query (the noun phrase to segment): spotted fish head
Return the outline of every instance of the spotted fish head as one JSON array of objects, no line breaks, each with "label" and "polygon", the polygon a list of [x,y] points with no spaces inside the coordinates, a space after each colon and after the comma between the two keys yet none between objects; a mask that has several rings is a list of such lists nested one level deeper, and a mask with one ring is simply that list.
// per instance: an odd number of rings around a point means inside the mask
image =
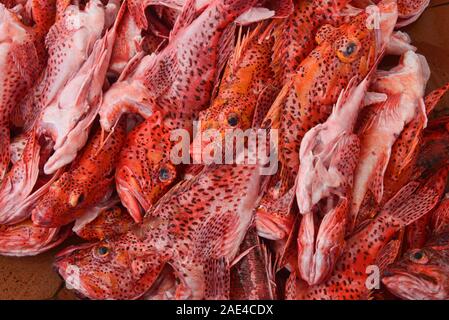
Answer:
[{"label": "spotted fish head", "polygon": [[397,296],[406,299],[420,300],[425,299],[439,300],[449,298],[449,233],[444,233],[421,249],[414,249],[407,252],[400,262],[395,264],[385,271],[383,278],[383,282],[390,291]]},{"label": "spotted fish head", "polygon": [[47,227],[57,227],[68,224],[78,218],[84,211],[82,210],[96,204],[104,198],[104,190],[108,188],[112,179],[100,181],[94,190],[77,178],[66,172],[56,181],[50,186],[47,192],[37,203],[32,212],[32,220],[37,225]]},{"label": "spotted fish head", "polygon": [[297,83],[300,87],[297,92],[307,92],[307,101],[301,100],[302,105],[317,104],[333,105],[342,89],[346,86],[351,78],[356,77],[360,80],[367,74],[375,62],[378,55],[394,29],[394,24],[397,19],[397,8],[394,2],[387,0],[376,6],[372,6],[356,15],[349,21],[337,27],[327,24],[323,25],[316,34],[315,38],[317,46],[303,62],[299,68],[299,75]]},{"label": "spotted fish head", "polygon": [[141,222],[143,213],[149,210],[154,203],[165,193],[177,178],[177,168],[170,160],[171,143],[170,138],[170,132],[164,124],[160,113],[155,113],[144,122],[131,131],[127,138],[124,149],[122,150],[116,170],[116,185],[118,193],[123,204],[128,210],[133,218],[137,222]]},{"label": "spotted fish head", "polygon": [[91,243],[70,247],[57,255],[54,267],[66,282],[68,288],[73,289],[82,295],[92,299],[134,299],[138,298],[148,291],[157,279],[164,266],[159,253],[153,248],[143,243],[130,232],[110,241],[103,241],[96,243]]},{"label": "spotted fish head", "polygon": [[200,116],[199,121],[199,125],[191,147],[191,154],[196,159],[200,154],[204,162],[208,157],[216,158],[215,152],[220,149],[224,154],[225,148],[225,139],[227,136],[231,137],[250,128],[252,124],[252,120],[254,112],[254,108],[251,103],[255,104],[248,96],[244,96],[234,99],[216,99],[211,107],[203,112]]},{"label": "spotted fish head", "polygon": [[218,131],[223,138],[228,130],[240,129],[245,130],[251,127],[254,109],[251,105],[251,101],[248,97],[242,96],[244,97],[229,99],[216,99],[210,108],[201,113],[200,117],[201,125],[201,130],[202,132],[213,129]]},{"label": "spotted fish head", "polygon": [[300,93],[301,104],[305,106],[310,105],[327,105],[332,106],[337,99],[340,93],[346,86],[351,78],[356,77],[360,80],[366,75],[374,63],[376,58],[377,43],[374,30],[370,29],[367,23],[368,13],[362,12],[353,18],[351,22],[335,27],[329,24],[323,25],[316,34],[316,38],[317,46],[299,67],[296,85],[296,92]]}]

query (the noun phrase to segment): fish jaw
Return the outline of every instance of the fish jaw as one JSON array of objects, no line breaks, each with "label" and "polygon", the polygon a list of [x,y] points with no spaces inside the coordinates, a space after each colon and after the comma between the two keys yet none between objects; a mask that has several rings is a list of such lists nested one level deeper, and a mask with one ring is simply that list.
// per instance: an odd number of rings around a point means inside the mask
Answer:
[{"label": "fish jaw", "polygon": [[345,243],[344,239],[346,228],[346,222],[347,200],[343,199],[332,211],[327,212],[320,225],[315,239],[315,230],[313,213],[308,213],[303,215],[298,234],[298,266],[301,277],[311,286],[319,284],[326,280],[331,274],[337,261],[341,254]]},{"label": "fish jaw", "polygon": [[[141,196],[139,191],[141,191],[136,188],[139,186],[136,180],[131,176],[132,174],[125,172],[130,170],[126,167],[121,167],[116,176],[116,185],[117,191],[122,203],[128,210],[131,216],[137,224],[138,223],[142,222],[143,215],[150,207],[143,197]],[[131,179],[133,186],[127,181]]]},{"label": "fish jaw", "polygon": [[393,267],[385,272],[382,281],[389,291],[400,298],[410,300],[447,300],[449,297],[449,289],[447,285],[449,280],[442,269],[437,268],[433,270],[427,270],[421,274],[418,268],[409,267],[405,269],[397,268]]},{"label": "fish jaw", "polygon": [[[116,188],[123,205],[127,208],[130,214],[136,223],[142,222],[142,217],[170,187],[174,178],[163,182],[159,180],[158,176],[151,175],[144,180],[141,180],[136,174],[137,172],[135,167],[133,171],[127,166],[120,166],[116,174]],[[165,168],[171,168],[169,175],[172,177],[176,177],[176,170],[174,166],[167,164]],[[155,172],[158,173],[157,166]]]},{"label": "fish jaw", "polygon": [[72,220],[70,213],[72,209],[68,203],[69,196],[70,195],[63,190],[64,182],[70,179],[65,172],[56,183],[62,186],[62,187],[51,185],[47,193],[38,201],[31,214],[33,222],[37,225],[43,227],[55,227],[64,225],[70,223]]},{"label": "fish jaw", "polygon": [[291,213],[291,209],[295,196],[295,188],[291,188],[287,193],[281,196],[269,194],[266,194],[261,200],[260,204],[257,208],[255,214],[255,223],[257,232],[262,238],[273,240],[279,240],[286,239],[291,232],[295,221],[295,216]]},{"label": "fish jaw", "polygon": [[289,234],[293,226],[294,219],[291,215],[289,216],[285,216],[273,214],[273,212],[268,212],[259,207],[257,211],[256,210],[255,222],[258,234],[260,237],[271,240],[281,240],[286,238]]}]

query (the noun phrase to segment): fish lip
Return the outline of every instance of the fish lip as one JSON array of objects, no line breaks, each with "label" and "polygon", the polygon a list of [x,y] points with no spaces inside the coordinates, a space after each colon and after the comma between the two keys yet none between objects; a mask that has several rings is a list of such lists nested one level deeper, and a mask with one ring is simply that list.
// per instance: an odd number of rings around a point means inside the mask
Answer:
[{"label": "fish lip", "polygon": [[[151,207],[142,197],[138,195],[136,190],[129,185],[126,180],[116,176],[116,186],[120,199],[125,207],[127,208],[129,213],[133,219],[137,223],[141,223],[146,212],[145,207],[146,205],[150,209]],[[135,210],[136,207],[139,210]]]},{"label": "fish lip", "polygon": [[429,299],[433,299],[440,289],[442,285],[439,285],[437,280],[429,276],[401,269],[402,268],[390,268],[387,272],[387,276],[383,275],[382,279],[382,283],[387,287],[389,291],[398,296],[408,299],[417,299],[417,297],[426,297]]}]

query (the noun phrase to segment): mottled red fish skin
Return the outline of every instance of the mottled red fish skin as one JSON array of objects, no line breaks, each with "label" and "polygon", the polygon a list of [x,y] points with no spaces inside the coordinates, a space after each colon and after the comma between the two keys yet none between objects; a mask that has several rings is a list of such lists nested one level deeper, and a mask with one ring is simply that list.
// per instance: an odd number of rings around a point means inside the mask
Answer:
[{"label": "mottled red fish skin", "polygon": [[171,162],[170,157],[170,153],[173,143],[170,139],[170,132],[163,122],[162,117],[158,112],[148,118],[129,133],[118,161],[116,172],[116,184],[118,193],[123,203],[128,209],[133,217],[139,221],[141,220],[140,215],[140,211],[147,212],[155,202],[170,188],[177,177],[177,169]]},{"label": "mottled red fish skin", "polygon": [[398,11],[400,14],[400,16],[409,16],[415,14],[421,10],[424,5],[428,4],[429,0],[399,0],[397,1],[398,7]]},{"label": "mottled red fish skin", "polygon": [[[297,298],[302,299],[329,299],[350,300],[365,299],[369,298],[369,291],[365,283],[368,275],[367,271],[367,267],[371,265],[375,265],[378,260],[378,256],[382,249],[393,237],[401,228],[402,223],[393,216],[388,213],[389,209],[397,210],[396,204],[406,212],[418,211],[418,204],[414,204],[413,208],[402,208],[404,201],[401,195],[395,202],[394,206],[379,214],[371,223],[348,239],[343,253],[336,265],[332,276],[325,282],[317,286],[297,288]],[[420,204],[428,209],[437,204],[440,197],[444,190],[448,173],[447,169],[442,169],[430,178],[416,190],[416,194],[426,192],[426,196],[421,199]]]},{"label": "mottled red fish skin", "polygon": [[[158,5],[158,2],[153,0],[127,0],[128,8],[134,19],[139,28],[144,30],[149,28],[152,21],[148,21],[146,14],[146,9],[150,6],[159,13],[164,13],[169,12],[169,14],[179,13],[182,8],[182,6],[186,1],[182,0],[176,1],[165,1]],[[173,22],[173,19],[168,19],[168,21]],[[165,3],[168,6],[164,6]]]},{"label": "mottled red fish skin", "polygon": [[77,235],[86,240],[91,241],[99,240],[103,240],[107,238],[111,238],[117,235],[125,233],[131,229],[134,225],[134,221],[128,213],[123,207],[118,205],[102,210],[97,217],[97,218],[83,227],[77,234]]},{"label": "mottled red fish skin", "polygon": [[[136,299],[143,295],[151,286],[157,278],[162,268],[159,268],[161,261],[167,261],[170,256],[157,251],[152,244],[146,244],[140,234],[130,231],[122,235],[96,243],[83,245],[78,247],[69,247],[56,258],[55,266],[69,284],[69,277],[75,278],[77,282],[83,284],[83,289],[80,293],[85,296],[95,299]],[[69,267],[73,265],[80,267],[78,274],[73,274]],[[157,266],[151,269],[147,266]]]},{"label": "mottled red fish skin", "polygon": [[[200,114],[201,130],[213,129],[218,130],[223,137],[227,130],[239,129],[246,130],[252,126],[256,107],[263,109],[268,109],[274,99],[274,94],[270,91],[270,95],[262,97],[261,95],[265,89],[270,90],[274,91],[277,84],[272,80],[273,76],[273,72],[271,66],[271,55],[274,38],[270,36],[266,36],[262,33],[266,30],[266,23],[261,23],[241,40],[229,60],[222,79],[220,85],[218,93],[212,102],[210,107]],[[236,124],[230,124],[230,117],[235,120]]]},{"label": "mottled red fish skin", "polygon": [[81,209],[87,208],[98,203],[110,192],[113,185],[114,174],[119,155],[126,136],[124,120],[120,122],[101,148],[103,136],[101,130],[97,129],[95,133],[88,142],[81,154],[72,164],[69,170],[50,186],[49,191],[38,202],[32,213],[32,218],[34,223],[41,226],[54,227],[64,225],[76,219]]},{"label": "mottled red fish skin", "polygon": [[[392,147],[390,159],[387,167],[384,182],[384,195],[382,201],[383,204],[388,200],[404,185],[405,185],[412,175],[415,167],[418,155],[421,157],[432,157],[441,153],[425,152],[421,151],[423,144],[423,135],[427,119],[423,115],[419,114],[406,126]],[[425,102],[426,112],[428,116],[438,104],[441,99],[449,89],[449,83],[429,93],[425,98]],[[443,129],[442,134],[448,131]]]},{"label": "mottled red fish skin", "polygon": [[427,214],[410,225],[406,227],[405,231],[404,248],[409,249],[414,249],[423,247],[428,239],[429,235],[429,223],[431,219],[431,213]]},{"label": "mottled red fish skin", "polygon": [[[293,77],[287,94],[281,115],[280,140],[280,159],[283,169],[287,168],[288,175],[295,176],[299,166],[298,150],[302,139],[306,132],[316,125],[325,121],[330,114],[332,105],[336,102],[339,94],[347,85],[351,78],[356,77],[357,81],[361,81],[375,61],[375,40],[374,33],[366,28],[366,21],[367,15],[363,13],[356,17],[350,25],[345,24],[332,32],[326,27],[322,28],[318,36],[323,38],[322,45],[318,46],[300,66],[297,72]],[[348,61],[342,61],[339,56],[352,41],[358,41],[359,48]]]},{"label": "mottled red fish skin", "polygon": [[[384,282],[389,290],[394,294],[404,299],[447,299],[449,296],[449,280],[448,276],[449,270],[449,201],[447,196],[432,213],[426,216],[429,230],[428,237],[425,241],[408,248],[400,260],[389,267],[384,274],[386,278]],[[407,276],[407,282],[401,283],[402,276]],[[428,294],[423,297],[422,293],[427,291]],[[398,278],[396,281],[393,279]]]},{"label": "mottled red fish skin", "polygon": [[33,18],[35,24],[34,31],[36,35],[34,41],[40,62],[41,70],[45,67],[48,57],[47,50],[45,46],[45,38],[51,26],[55,23],[56,15],[56,6],[57,0],[31,0],[31,6]]},{"label": "mottled red fish skin", "polygon": [[[70,248],[60,254],[55,265],[63,277],[69,282],[71,273],[76,265],[80,281],[74,288],[91,298],[100,299],[135,299],[147,292],[167,263],[173,267],[178,277],[184,279],[188,278],[189,284],[194,283],[191,294],[198,299],[204,290],[204,284],[201,280],[205,260],[214,257],[224,250],[223,246],[231,240],[226,238],[228,228],[235,222],[231,214],[220,214],[226,210],[238,210],[240,200],[233,196],[238,189],[241,194],[253,193],[247,179],[252,179],[255,167],[229,165],[227,166],[216,166],[190,180],[185,181],[171,189],[145,217],[142,223],[123,235],[102,241],[96,244]],[[180,298],[185,291],[186,282],[182,280],[176,291],[176,297]],[[201,278],[196,280],[192,276]]]},{"label": "mottled red fish skin", "polygon": [[[209,105],[211,94],[218,69],[219,50],[225,48],[220,48],[220,41],[224,30],[245,8],[249,8],[257,1],[224,1],[222,5],[217,2],[210,6],[190,25],[185,29],[180,31],[179,36],[169,44],[164,52],[160,61],[160,67],[164,70],[179,70],[177,74],[167,74],[159,73],[155,74],[153,70],[147,70],[137,77],[150,88],[157,84],[158,88],[165,87],[164,93],[155,98],[155,104],[166,113],[167,125],[171,127],[183,128],[184,119],[193,119],[196,113]],[[170,61],[171,50],[181,50],[180,60]],[[183,43],[182,48],[177,48],[178,43]],[[177,119],[182,119],[179,125]]]},{"label": "mottled red fish skin", "polygon": [[[165,123],[170,129],[182,128],[192,131],[192,121],[197,118],[199,112],[209,106],[212,92],[218,79],[219,74],[231,52],[235,26],[232,23],[239,15],[252,7],[257,1],[228,0],[230,1],[214,1],[195,19],[195,1],[187,2],[180,17],[171,33],[168,45],[157,54],[143,57],[135,68],[120,81],[114,84],[106,94],[100,111],[101,125],[108,132],[124,113],[139,113],[145,118],[157,110],[163,111]],[[139,92],[139,97],[136,97],[135,91]],[[128,93],[128,99],[122,97]]]},{"label": "mottled red fish skin", "polygon": [[[77,18],[77,11],[68,8],[72,3],[68,0],[56,1],[56,14],[55,23],[52,23],[44,34],[46,55],[45,71],[36,76],[37,81],[32,90],[28,92],[26,96],[21,102],[18,111],[13,120],[15,125],[27,129],[31,128],[45,106],[55,94],[54,87],[60,77],[65,74],[64,63],[66,61],[71,49],[76,47],[76,40],[71,36],[79,30],[74,23]],[[41,14],[43,23],[49,21],[45,18],[45,14]],[[44,2],[46,0],[35,0]]]},{"label": "mottled red fish skin", "polygon": [[42,253],[58,245],[70,234],[66,232],[59,232],[59,228],[47,228],[35,226],[30,219],[29,219],[13,225],[0,225],[0,254],[10,256],[30,256]]},{"label": "mottled red fish skin", "polygon": [[314,37],[319,28],[326,23],[334,23],[334,13],[342,9],[350,1],[344,0],[334,1],[336,0],[308,0],[304,1],[300,0],[294,0],[294,12],[285,19],[279,20],[274,24],[273,33],[276,40],[273,49],[273,67],[275,71],[276,77],[281,83],[285,83],[289,75],[293,74],[297,69],[300,64],[310,53],[315,48],[317,44]]}]

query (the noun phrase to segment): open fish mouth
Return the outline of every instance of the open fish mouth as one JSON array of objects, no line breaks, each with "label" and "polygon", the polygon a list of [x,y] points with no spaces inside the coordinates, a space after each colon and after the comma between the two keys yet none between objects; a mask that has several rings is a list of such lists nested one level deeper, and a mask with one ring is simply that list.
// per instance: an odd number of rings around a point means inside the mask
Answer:
[{"label": "open fish mouth", "polygon": [[116,178],[116,182],[117,190],[123,204],[128,210],[129,213],[135,222],[138,223],[142,222],[142,219],[146,212],[151,206],[148,203],[140,193],[138,189],[131,186],[126,180],[122,179]]}]

